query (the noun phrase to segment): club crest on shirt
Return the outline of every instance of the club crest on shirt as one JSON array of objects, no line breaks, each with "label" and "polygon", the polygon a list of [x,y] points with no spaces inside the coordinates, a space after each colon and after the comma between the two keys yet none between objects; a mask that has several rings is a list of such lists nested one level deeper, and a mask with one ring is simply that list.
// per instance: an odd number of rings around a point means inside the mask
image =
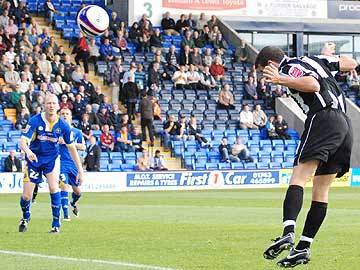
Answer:
[{"label": "club crest on shirt", "polygon": [[42,131],[44,128],[41,126],[39,126],[38,129],[40,131]]},{"label": "club crest on shirt", "polygon": [[26,126],[23,130],[23,131],[21,132],[26,133],[30,130],[30,125],[26,125]]},{"label": "club crest on shirt", "polygon": [[58,128],[54,131],[58,134],[62,133],[61,132],[61,129],[59,128]]},{"label": "club crest on shirt", "polygon": [[303,75],[303,71],[299,68],[295,66],[292,66],[289,71],[290,72],[288,72],[290,76],[294,78],[298,78],[302,76]]}]

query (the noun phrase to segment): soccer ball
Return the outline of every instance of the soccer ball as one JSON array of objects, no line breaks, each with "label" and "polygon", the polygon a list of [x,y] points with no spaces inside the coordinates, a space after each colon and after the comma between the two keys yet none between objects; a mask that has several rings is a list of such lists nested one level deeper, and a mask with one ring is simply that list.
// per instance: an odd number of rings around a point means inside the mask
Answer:
[{"label": "soccer ball", "polygon": [[88,5],[80,10],[77,16],[77,23],[82,32],[87,36],[92,37],[94,37],[102,35],[106,30],[109,26],[109,17],[107,12],[102,7],[95,5]]}]

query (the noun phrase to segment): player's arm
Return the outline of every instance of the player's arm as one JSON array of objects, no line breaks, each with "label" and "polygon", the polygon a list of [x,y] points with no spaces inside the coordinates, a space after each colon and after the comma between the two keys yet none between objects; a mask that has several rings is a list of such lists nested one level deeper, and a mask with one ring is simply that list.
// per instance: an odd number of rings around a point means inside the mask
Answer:
[{"label": "player's arm", "polygon": [[80,151],[85,151],[86,147],[83,135],[81,131],[79,131],[77,139],[75,145],[76,149]]},{"label": "player's arm", "polygon": [[345,55],[341,55],[339,58],[339,67],[340,71],[344,71],[345,72],[350,71],[356,68],[358,64],[354,59],[350,57]]},{"label": "player's arm", "polygon": [[29,147],[29,142],[34,138],[32,137],[37,135],[35,134],[36,128],[34,118],[30,118],[28,125],[25,128],[22,132],[19,144],[20,149],[24,152],[29,160],[37,162],[38,160],[36,155],[31,151]]},{"label": "player's arm", "polygon": [[83,181],[83,169],[80,158],[77,151],[76,145],[74,143],[72,144],[67,144],[67,148],[77,168],[78,172],[79,180],[81,184]]},{"label": "player's arm", "polygon": [[312,76],[304,76],[295,78],[290,76],[280,75],[278,69],[275,65],[271,64],[267,66],[266,66],[263,71],[263,75],[265,76],[267,81],[276,84],[282,85],[292,89],[295,89],[301,92],[308,92],[308,93],[321,91],[320,90],[320,85],[316,78]]}]

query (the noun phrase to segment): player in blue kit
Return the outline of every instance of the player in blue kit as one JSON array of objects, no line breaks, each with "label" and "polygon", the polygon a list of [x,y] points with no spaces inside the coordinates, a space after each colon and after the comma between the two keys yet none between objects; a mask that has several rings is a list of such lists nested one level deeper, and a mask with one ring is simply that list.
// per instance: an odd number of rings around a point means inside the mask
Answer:
[{"label": "player in blue kit", "polygon": [[[81,196],[81,192],[80,187],[82,183],[78,181],[77,177],[78,171],[76,165],[71,157],[67,147],[63,138],[60,138],[60,150],[61,170],[60,176],[61,198],[61,202],[64,216],[63,219],[65,221],[70,221],[68,210],[69,206],[68,191],[70,184],[72,187],[72,200],[70,203],[74,215],[77,216],[79,215],[79,211],[77,205],[77,203]],[[86,149],[82,131],[76,128],[71,127],[71,130],[74,136],[74,143],[77,150],[83,151]],[[72,112],[67,108],[65,108],[60,111],[60,116],[71,126],[72,120]]]},{"label": "player in blue kit", "polygon": [[73,136],[70,126],[62,119],[58,115],[59,105],[58,98],[53,94],[49,94],[45,96],[44,108],[44,112],[31,117],[28,124],[22,134],[20,141],[20,147],[26,156],[26,165],[24,169],[23,192],[20,199],[20,205],[23,213],[23,217],[20,222],[19,227],[19,232],[26,232],[30,219],[30,206],[33,192],[35,185],[42,182],[42,175],[46,176],[49,188],[51,200],[52,216],[53,216],[51,233],[59,233],[60,224],[61,196],[59,189],[60,160],[59,153],[59,138],[62,137],[67,146],[68,150],[78,169],[78,176],[79,182],[83,182],[83,169],[75,146],[73,143]]}]

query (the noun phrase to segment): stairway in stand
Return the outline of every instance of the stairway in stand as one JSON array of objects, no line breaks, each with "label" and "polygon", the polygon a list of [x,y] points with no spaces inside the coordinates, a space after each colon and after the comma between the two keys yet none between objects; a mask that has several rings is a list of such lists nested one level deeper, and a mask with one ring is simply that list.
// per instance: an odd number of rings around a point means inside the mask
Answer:
[{"label": "stairway in stand", "polygon": [[[154,147],[149,147],[147,142],[144,143],[144,148],[148,150],[151,157],[155,152],[155,150],[159,149],[164,158],[166,167],[170,170],[182,170],[181,165],[181,160],[173,157],[171,157],[171,153],[164,151],[164,149],[161,145],[159,137],[158,139],[157,137],[154,143]],[[48,24],[44,17],[36,16],[34,18],[41,28],[48,27],[50,31],[50,35],[55,37],[56,43],[59,45],[63,45],[65,50],[66,54],[70,55],[73,63],[75,63],[74,55],[71,54],[72,50],[69,46],[69,41],[62,39],[60,31],[55,30],[48,26]],[[112,102],[112,89],[107,85],[103,85],[103,77],[95,75],[94,69],[90,64],[89,80],[96,86],[101,86],[102,92],[105,95],[109,97],[109,101]],[[133,125],[141,130],[140,126],[140,122],[138,119]],[[120,103],[118,103],[121,111],[126,112],[126,108]]]}]

